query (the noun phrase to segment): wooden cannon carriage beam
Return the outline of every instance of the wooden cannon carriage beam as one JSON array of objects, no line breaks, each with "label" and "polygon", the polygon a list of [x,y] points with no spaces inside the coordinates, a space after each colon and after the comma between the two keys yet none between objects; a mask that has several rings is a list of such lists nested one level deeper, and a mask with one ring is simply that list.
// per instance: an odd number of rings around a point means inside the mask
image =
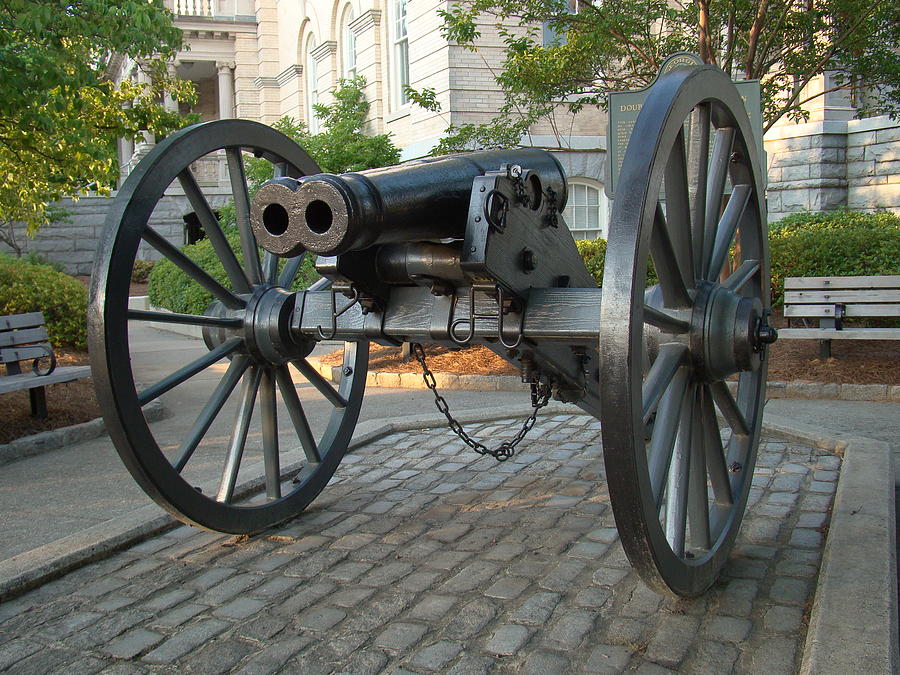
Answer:
[{"label": "wooden cannon carriage beam", "polygon": [[[625,157],[610,226],[603,289],[596,289],[561,218],[566,196],[564,177],[553,156],[537,150],[491,151],[338,176],[322,174],[303,150],[267,126],[227,119],[184,129],[157,145],[126,180],[110,213],[92,280],[89,333],[94,378],[111,437],[132,475],[154,500],[185,522],[223,532],[254,533],[299,514],[329,482],[348,447],[362,402],[369,342],[432,341],[460,347],[483,343],[519,367],[536,392],[574,403],[600,418],[608,486],[623,546],[644,580],[658,591],[692,597],[712,585],[734,542],[750,489],[765,394],[766,347],[777,337],[767,323],[769,276],[761,169],[743,105],[728,77],[713,67],[698,67],[661,77],[644,104]],[[202,316],[127,309],[128,281],[141,243],[149,244],[212,297]],[[202,328],[206,353],[138,391],[128,343],[128,323],[147,320],[190,324]],[[226,282],[220,282],[164,239],[153,224],[153,210],[172,184],[182,189],[220,261]],[[188,433],[176,443],[147,426],[140,405],[187,383],[209,385],[209,398]],[[221,151],[227,159],[240,243],[238,254],[190,170],[192,162]],[[247,468],[253,412],[261,422],[262,496],[242,501],[233,493],[240,472]],[[333,387],[306,360],[317,343],[327,339],[345,340],[341,383]],[[245,176],[244,156],[269,160],[275,176],[251,201]],[[324,418],[311,420],[297,393],[292,368],[304,375],[330,410]],[[303,292],[291,289],[306,253],[320,253],[316,267],[327,280]],[[279,447],[279,422],[294,432],[304,457],[300,471],[285,473],[287,448]],[[221,465],[221,479],[208,485],[195,483],[192,472],[197,463]],[[230,401],[234,423],[223,439],[209,432]],[[723,416],[729,430],[723,441],[716,414]],[[207,375],[216,363],[224,373],[216,379]],[[735,378],[736,394],[725,384]]]}]

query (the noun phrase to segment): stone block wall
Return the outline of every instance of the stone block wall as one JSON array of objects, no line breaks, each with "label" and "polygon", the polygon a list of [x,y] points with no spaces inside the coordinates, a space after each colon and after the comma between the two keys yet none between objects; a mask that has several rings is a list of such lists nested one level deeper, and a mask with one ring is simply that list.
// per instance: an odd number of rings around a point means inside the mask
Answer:
[{"label": "stone block wall", "polygon": [[860,120],[826,120],[807,124],[782,126],[771,129],[765,139],[768,174],[768,216],[770,223],[795,212],[829,210],[842,207],[865,211],[880,209],[900,211],[900,126],[885,116]]},{"label": "stone block wall", "polygon": [[[105,226],[106,216],[112,202],[111,198],[90,196],[81,198],[76,202],[65,200],[58,205],[69,212],[68,221],[52,224],[41,229],[35,238],[28,238],[23,228],[17,229],[17,241],[21,243],[26,252],[34,252],[45,259],[61,264],[66,272],[75,275],[90,275],[96,255],[96,251]],[[185,243],[185,224],[182,215],[191,211],[186,198],[182,194],[165,195],[154,211],[150,224],[174,245],[180,246]],[[155,261],[160,255],[143,241],[139,247],[138,258]],[[214,208],[227,200],[221,190],[206,190],[206,196]],[[7,247],[0,244],[0,250],[9,251]]]}]

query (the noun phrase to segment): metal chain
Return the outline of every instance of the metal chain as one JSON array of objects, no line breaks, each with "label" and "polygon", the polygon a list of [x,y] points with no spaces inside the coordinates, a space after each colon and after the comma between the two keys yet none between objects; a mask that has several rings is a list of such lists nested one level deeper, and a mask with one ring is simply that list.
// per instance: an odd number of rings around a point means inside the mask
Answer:
[{"label": "metal chain", "polygon": [[513,456],[516,447],[533,427],[539,410],[548,404],[551,393],[550,387],[535,381],[531,382],[531,398],[533,409],[532,413],[523,423],[522,427],[513,439],[503,442],[497,447],[492,449],[472,438],[450,412],[448,403],[438,391],[434,375],[427,365],[423,346],[419,343],[412,343],[412,348],[415,356],[423,371],[423,378],[427,387],[434,395],[436,408],[446,417],[450,428],[466,445],[479,454],[492,456],[498,461],[504,461]]},{"label": "metal chain", "polygon": [[554,228],[558,228],[559,224],[558,208],[556,192],[549,186],[547,188],[547,216],[549,225]]}]

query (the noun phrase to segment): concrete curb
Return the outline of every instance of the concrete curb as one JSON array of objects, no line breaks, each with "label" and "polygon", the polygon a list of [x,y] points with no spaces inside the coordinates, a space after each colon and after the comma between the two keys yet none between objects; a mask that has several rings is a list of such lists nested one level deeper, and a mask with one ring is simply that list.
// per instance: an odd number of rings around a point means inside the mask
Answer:
[{"label": "concrete curb", "polygon": [[[17,439],[8,444],[0,445],[0,465],[31,456],[58,449],[81,441],[93,439],[106,434],[105,424],[102,418],[96,418],[86,422],[39,433]],[[157,399],[143,407],[144,416],[148,422],[155,422],[162,419],[167,415],[161,400]]]},{"label": "concrete curb", "polygon": [[[900,386],[881,384],[851,384],[804,382],[788,382],[772,381],[767,383],[767,398],[821,399],[855,401],[900,402]],[[435,378],[438,389],[457,390],[508,391],[528,391],[528,386],[516,375],[478,375],[435,372]],[[416,389],[426,389],[421,373],[417,371],[407,373],[372,371],[367,373],[366,387],[378,387]],[[323,376],[334,382],[340,382],[340,367],[322,364],[314,357],[308,359]]]},{"label": "concrete curb", "polygon": [[[764,420],[764,431],[844,455],[831,520],[820,569],[810,623],[801,664],[801,673],[842,673],[859,671],[896,672],[900,661],[898,655],[893,458],[888,444],[861,438],[828,438],[819,429],[773,415]],[[74,569],[132,545],[177,525],[176,520],[152,504],[0,563],[0,600],[16,596]],[[439,426],[445,423],[443,415],[435,414],[362,422],[355,430],[351,449],[398,431]],[[463,423],[528,416],[530,407],[461,411],[455,416]],[[550,404],[542,414],[584,414],[573,406]],[[254,485],[244,484],[240,490],[252,489]]]},{"label": "concrete curb", "polygon": [[832,511],[831,521],[822,559],[800,672],[804,674],[865,672],[880,673],[896,673],[900,664],[898,652],[898,636],[895,504],[893,453],[887,443],[855,437],[847,442]]}]

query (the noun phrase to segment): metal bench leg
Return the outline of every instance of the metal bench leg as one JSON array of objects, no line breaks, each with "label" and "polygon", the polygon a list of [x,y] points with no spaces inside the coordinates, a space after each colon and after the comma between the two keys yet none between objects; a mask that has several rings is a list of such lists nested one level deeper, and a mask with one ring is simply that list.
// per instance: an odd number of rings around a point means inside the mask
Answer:
[{"label": "metal bench leg", "polygon": [[832,353],[831,350],[831,340],[819,340],[820,350],[820,359],[824,360],[831,358]]},{"label": "metal bench leg", "polygon": [[48,415],[46,400],[45,387],[38,387],[29,389],[29,393],[31,408],[31,412],[32,416],[41,419],[46,419]]}]

